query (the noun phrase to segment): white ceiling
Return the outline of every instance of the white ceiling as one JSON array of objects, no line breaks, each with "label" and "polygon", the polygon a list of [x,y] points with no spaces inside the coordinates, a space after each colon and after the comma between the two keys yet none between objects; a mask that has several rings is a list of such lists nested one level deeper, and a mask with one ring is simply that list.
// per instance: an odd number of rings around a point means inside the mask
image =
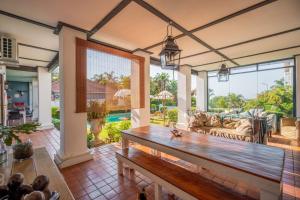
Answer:
[{"label": "white ceiling", "polygon": [[[143,48],[157,42],[162,40],[166,35],[166,29],[167,23],[166,23],[143,8],[134,2],[132,2],[120,13],[116,16],[105,26],[93,36],[93,38],[132,50],[139,48]],[[180,32],[174,28],[173,32],[176,36],[182,32]]]},{"label": "white ceiling", "polygon": [[[294,28],[300,27],[300,0],[279,0],[272,3],[194,33],[199,38],[214,48],[218,48]],[[1,10],[56,27],[58,22],[61,21],[84,29],[89,31],[114,8],[122,0],[55,0],[49,1],[27,0],[0,0],[0,10]],[[138,48],[142,49],[162,41],[166,34],[166,22],[157,17],[134,2],[132,2],[127,6],[96,33],[91,38],[131,50]],[[144,0],[189,31],[198,27],[263,1],[262,0],[158,0]],[[58,50],[58,36],[53,34],[53,30],[9,17],[0,14],[0,32],[12,34],[19,42],[51,49]],[[234,58],[292,46],[300,45],[300,30],[285,34],[225,49],[220,51],[230,58]],[[271,60],[291,57],[296,54],[300,54],[300,48],[293,49],[234,60],[242,65]],[[182,50],[182,57],[187,56],[209,50],[189,37],[185,36],[177,39],[177,43]],[[42,50],[29,47],[19,46],[19,56],[40,60],[51,61],[56,54],[55,52]],[[222,60],[220,56],[213,52],[182,59],[181,64],[199,65]],[[48,62],[33,61],[20,59],[20,64],[30,66],[47,66]],[[192,68],[196,70],[208,70],[218,68],[219,63]],[[148,50],[154,53],[150,56],[157,58],[162,46],[158,46]],[[182,34],[174,28],[173,35]],[[227,61],[228,66],[234,66],[231,62]]]}]

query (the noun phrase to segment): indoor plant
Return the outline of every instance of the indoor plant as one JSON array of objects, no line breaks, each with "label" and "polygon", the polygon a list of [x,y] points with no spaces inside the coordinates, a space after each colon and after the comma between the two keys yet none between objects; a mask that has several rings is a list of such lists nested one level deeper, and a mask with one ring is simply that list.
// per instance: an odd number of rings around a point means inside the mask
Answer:
[{"label": "indoor plant", "polygon": [[91,132],[94,136],[94,146],[102,142],[99,140],[99,135],[102,129],[102,128],[105,123],[105,119],[108,113],[106,109],[106,103],[104,102],[101,103],[96,101],[90,101],[87,108],[87,118],[90,124],[91,128],[90,127]]},{"label": "indoor plant", "polygon": [[19,138],[19,134],[21,133],[25,134],[29,134],[36,131],[38,126],[41,124],[35,123],[27,123],[22,125],[14,126],[10,126],[12,127],[0,125],[0,140],[1,152],[5,152],[6,154],[6,149],[5,145],[10,147],[14,142],[13,148],[13,152],[15,160],[16,159],[24,159],[29,157],[32,156],[33,152],[32,145],[29,141],[22,143],[21,139]]}]

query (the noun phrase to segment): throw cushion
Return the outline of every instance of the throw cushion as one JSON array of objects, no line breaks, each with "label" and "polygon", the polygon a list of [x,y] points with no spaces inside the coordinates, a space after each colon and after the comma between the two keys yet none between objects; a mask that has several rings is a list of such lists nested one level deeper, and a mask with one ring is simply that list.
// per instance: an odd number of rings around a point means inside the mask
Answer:
[{"label": "throw cushion", "polygon": [[240,124],[236,129],[236,130],[238,133],[239,134],[247,134],[252,133],[252,125],[250,120],[248,119],[242,119],[240,120]]},{"label": "throw cushion", "polygon": [[203,112],[199,112],[190,117],[189,121],[189,125],[190,129],[192,127],[200,127],[204,126],[206,121],[207,121],[207,118],[206,113]]},{"label": "throw cushion", "polygon": [[225,118],[223,122],[223,126],[224,128],[233,129],[237,128],[240,124],[240,120],[239,119],[235,119]]},{"label": "throw cushion", "polygon": [[195,116],[191,116],[189,120],[189,128],[196,127],[200,127],[204,125],[204,123],[202,121],[198,120],[198,118],[194,115]]},{"label": "throw cushion", "polygon": [[218,115],[213,115],[206,118],[208,119],[207,122],[205,124],[206,126],[211,127],[222,127],[221,117]]}]

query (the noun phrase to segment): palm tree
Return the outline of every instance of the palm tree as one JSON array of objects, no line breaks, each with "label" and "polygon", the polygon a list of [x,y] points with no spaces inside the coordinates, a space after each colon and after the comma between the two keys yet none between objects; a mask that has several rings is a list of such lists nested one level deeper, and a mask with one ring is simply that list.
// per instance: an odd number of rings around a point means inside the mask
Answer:
[{"label": "palm tree", "polygon": [[109,83],[113,83],[114,84],[118,82],[118,78],[119,77],[115,76],[115,72],[113,71],[109,72],[105,72],[101,74],[95,74],[93,78],[91,79],[94,81],[98,82],[100,84],[105,85]]}]

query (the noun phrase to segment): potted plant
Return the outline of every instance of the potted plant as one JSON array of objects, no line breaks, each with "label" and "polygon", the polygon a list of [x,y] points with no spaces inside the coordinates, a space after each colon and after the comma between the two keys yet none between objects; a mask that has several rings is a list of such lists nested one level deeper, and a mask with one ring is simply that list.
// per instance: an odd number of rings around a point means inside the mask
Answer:
[{"label": "potted plant", "polygon": [[[32,144],[30,141],[22,142],[18,135],[21,133],[25,134],[29,134],[36,131],[38,126],[41,124],[35,123],[27,123],[25,124],[11,127],[0,125],[0,148],[1,156],[6,156],[6,149],[5,145],[10,146],[15,142],[13,146],[13,154],[15,159],[25,159],[30,157],[33,155],[33,151]],[[1,158],[1,162],[5,162],[6,160]]]},{"label": "potted plant", "polygon": [[87,108],[87,118],[90,124],[90,128],[91,132],[94,136],[94,146],[99,144],[101,142],[99,138],[99,135],[105,123],[105,119],[108,113],[107,111],[105,102],[101,103],[96,101],[90,101]]}]

